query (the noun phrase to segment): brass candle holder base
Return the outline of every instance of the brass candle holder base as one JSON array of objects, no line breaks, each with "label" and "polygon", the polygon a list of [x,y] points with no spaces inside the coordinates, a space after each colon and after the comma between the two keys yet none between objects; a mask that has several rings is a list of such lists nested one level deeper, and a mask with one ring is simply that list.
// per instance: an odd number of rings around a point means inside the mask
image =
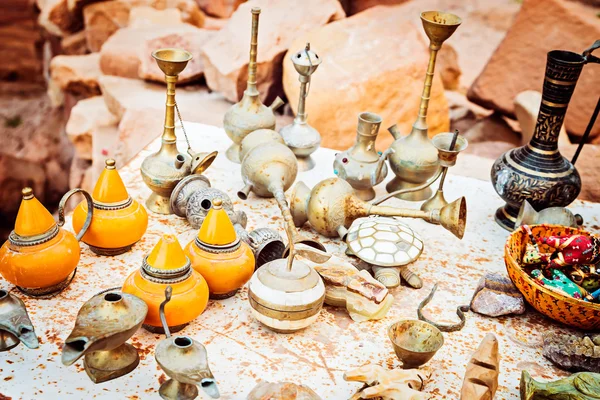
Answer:
[{"label": "brass candle holder base", "polygon": [[360,199],[364,201],[369,201],[374,199],[376,194],[373,188],[370,188],[361,190],[357,189],[353,189],[356,196]]},{"label": "brass candle holder base", "polygon": [[297,157],[298,165],[298,170],[299,172],[303,172],[311,170],[315,167],[316,164],[314,160],[311,156],[306,156],[308,157]]},{"label": "brass candle holder base", "polygon": [[[395,196],[397,198],[408,201],[413,201],[415,202],[427,200],[431,197],[433,193],[431,187],[427,187],[421,190],[407,193],[403,193]],[[402,180],[396,177],[386,184],[386,189],[389,194],[396,191],[401,190],[411,189],[422,185],[424,183],[412,183]]]},{"label": "brass candle holder base", "polygon": [[515,227],[515,223],[519,214],[519,208],[506,204],[496,210],[495,215],[495,220],[500,226],[509,231],[513,231]]},{"label": "brass candle holder base", "polygon": [[114,256],[122,254],[127,252],[132,249],[135,243],[132,244],[127,246],[116,248],[104,248],[93,246],[88,244],[89,249],[94,253],[98,255],[105,256]]},{"label": "brass candle holder base", "polygon": [[75,269],[66,279],[54,285],[44,288],[26,288],[18,286],[17,287],[21,292],[31,297],[42,298],[50,298],[55,296],[67,288],[74,278],[76,274],[77,269]]},{"label": "brass candle holder base", "polygon": [[84,367],[87,374],[94,383],[102,383],[120,377],[129,373],[135,369],[139,363],[140,359],[136,348],[130,344],[124,343],[113,350],[105,351],[98,351],[85,355],[84,360]]},{"label": "brass candle holder base", "polygon": [[230,292],[219,294],[210,293],[209,295],[209,299],[216,300],[223,300],[232,297],[237,293],[239,289],[236,289]]},{"label": "brass candle holder base", "polygon": [[145,203],[146,208],[155,213],[166,215],[171,214],[170,201],[170,197],[160,195],[154,192],[148,197]]},{"label": "brass candle holder base", "polygon": [[234,163],[239,164],[241,163],[240,156],[240,152],[241,148],[240,144],[233,143],[226,151],[226,155],[227,159]]},{"label": "brass candle holder base", "polygon": [[198,389],[196,385],[183,383],[172,379],[169,379],[161,385],[159,390],[159,394],[163,399],[168,400],[191,400],[196,398],[199,393]]}]

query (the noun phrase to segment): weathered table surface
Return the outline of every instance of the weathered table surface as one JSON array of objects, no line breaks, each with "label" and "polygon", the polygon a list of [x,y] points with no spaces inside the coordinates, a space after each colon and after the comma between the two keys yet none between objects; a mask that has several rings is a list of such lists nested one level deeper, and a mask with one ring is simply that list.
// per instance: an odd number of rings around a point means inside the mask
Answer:
[{"label": "weathered table surface", "polygon": [[[456,320],[455,310],[457,305],[468,304],[479,277],[486,271],[505,272],[502,249],[508,234],[493,221],[494,210],[502,203],[489,182],[453,175],[451,169],[446,185],[446,197],[453,200],[462,194],[467,197],[469,222],[462,242],[440,227],[417,220],[406,220],[425,240],[425,251],[412,267],[424,280],[424,288],[417,290],[402,286],[393,290],[394,303],[384,320],[353,323],[345,310],[326,306],[315,323],[306,330],[292,334],[279,334],[269,331],[252,318],[245,288],[234,297],[223,301],[210,301],[206,311],[181,332],[204,343],[223,399],[243,399],[260,380],[289,381],[308,385],[324,399],[346,399],[362,385],[343,380],[344,371],[372,362],[392,368],[400,366],[387,335],[387,326],[400,319],[416,319],[416,307],[437,281],[440,285],[436,297],[425,310],[430,318],[445,321]],[[140,329],[130,341],[139,349],[141,363],[133,372],[119,379],[96,385],[89,380],[80,361],[68,368],[62,365],[60,359],[63,342],[72,328],[78,310],[85,301],[101,290],[121,285],[128,274],[140,267],[144,255],[148,253],[163,232],[175,232],[183,246],[197,233],[181,217],[150,214],[150,222],[145,237],[128,253],[112,258],[94,256],[84,244],[76,278],[64,292],[50,300],[27,299],[4,280],[0,287],[10,290],[25,301],[40,341],[40,349],[30,350],[21,345],[9,352],[0,353],[0,399],[158,399],[157,390],[165,378],[154,358],[154,347],[163,337]],[[426,367],[432,374],[424,389],[435,399],[458,399],[466,363],[486,332],[494,332],[499,339],[501,352],[501,374],[496,399],[517,399],[521,369],[528,369],[535,378],[550,380],[566,375],[544,359],[541,353],[541,336],[543,332],[565,330],[531,309],[523,316],[492,319],[468,312],[466,326],[459,332],[444,334],[446,343]],[[196,151],[219,150],[221,154],[206,173],[214,187],[224,190],[249,217],[248,228],[267,226],[283,231],[279,210],[273,199],[259,199],[253,195],[245,202],[236,199],[235,193],[242,185],[239,166],[229,162],[223,154],[230,141],[220,128],[197,124],[186,124]],[[158,139],[120,171],[132,197],[142,202],[149,193],[142,181],[139,171],[142,160],[159,147]],[[315,155],[318,167],[297,177],[311,187],[322,179],[331,176],[334,151],[321,148]],[[571,208],[584,216],[587,227],[595,231],[600,229],[600,204],[577,202]],[[304,226],[306,233],[322,240],[330,252],[344,258],[345,245],[339,241],[321,238]],[[387,204],[417,208],[418,204],[392,199]],[[482,168],[478,158],[470,156],[471,169]],[[377,189],[378,196],[385,191],[382,183]]]}]

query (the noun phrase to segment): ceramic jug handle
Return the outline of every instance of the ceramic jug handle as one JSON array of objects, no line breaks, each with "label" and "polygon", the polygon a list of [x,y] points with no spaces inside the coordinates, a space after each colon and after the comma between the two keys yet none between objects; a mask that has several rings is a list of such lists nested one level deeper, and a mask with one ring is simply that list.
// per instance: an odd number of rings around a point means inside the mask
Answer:
[{"label": "ceramic jug handle", "polygon": [[600,48],[600,40],[596,40],[591,46],[582,53],[582,55],[585,59],[586,63],[592,62],[595,63],[600,63],[600,58],[597,57],[592,55],[591,53],[595,50],[599,48]]},{"label": "ceramic jug handle", "polygon": [[76,236],[77,241],[80,241],[85,234],[89,227],[92,221],[94,207],[92,198],[88,192],[84,190],[79,188],[75,188],[66,193],[61,199],[58,210],[59,218],[58,226],[63,226],[65,222],[64,210],[66,203],[71,196],[76,193],[81,193],[85,197],[87,204],[88,212],[84,223],[82,228]]}]

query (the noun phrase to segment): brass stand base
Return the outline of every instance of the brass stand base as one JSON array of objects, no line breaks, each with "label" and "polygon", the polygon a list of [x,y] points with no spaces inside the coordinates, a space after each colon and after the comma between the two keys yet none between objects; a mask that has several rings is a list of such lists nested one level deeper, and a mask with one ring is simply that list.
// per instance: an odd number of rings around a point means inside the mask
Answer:
[{"label": "brass stand base", "polygon": [[303,172],[311,170],[315,167],[316,164],[314,160],[311,156],[307,156],[309,157],[297,157],[298,165],[298,170],[299,172]]},{"label": "brass stand base", "polygon": [[[429,199],[432,195],[432,190],[428,187],[418,191],[402,194],[395,196],[400,199],[408,201],[421,201]],[[416,184],[401,180],[397,177],[396,177],[386,185],[386,189],[388,193],[394,192],[394,191],[402,189],[409,189],[420,185],[423,183]]]},{"label": "brass stand base", "polygon": [[146,201],[145,204],[147,209],[155,213],[160,214],[167,215],[172,213],[170,206],[170,198],[159,195],[153,192]]},{"label": "brass stand base", "polygon": [[106,248],[96,247],[88,244],[88,246],[92,252],[98,255],[103,256],[114,256],[122,254],[127,252],[132,248],[135,243],[130,245],[118,248]]},{"label": "brass stand base", "polygon": [[234,163],[239,164],[241,164],[240,155],[240,145],[234,143],[227,149],[226,154],[227,159]]},{"label": "brass stand base", "polygon": [[51,298],[57,295],[65,289],[71,283],[74,278],[76,274],[77,268],[64,280],[54,285],[44,288],[27,288],[16,286],[21,292],[31,297],[42,298],[42,299]]},{"label": "brass stand base", "polygon": [[498,208],[495,214],[495,221],[503,228],[509,231],[513,231],[515,227],[515,222],[519,213],[519,209],[510,205],[506,204],[505,206]]},{"label": "brass stand base", "polygon": [[140,361],[138,353],[135,347],[127,343],[125,343],[120,346],[110,351],[97,351],[86,355],[84,359],[84,366],[87,374],[94,383],[102,383],[122,376],[127,374],[135,369]]},{"label": "brass stand base", "polygon": [[[148,331],[152,333],[163,334],[165,334],[164,328],[161,326],[154,326],[146,324],[143,324],[142,327]],[[188,325],[188,323],[183,324],[174,326],[169,326],[169,329],[170,333],[175,333],[180,331]]]},{"label": "brass stand base", "polygon": [[236,290],[227,293],[219,294],[210,293],[209,296],[210,299],[217,300],[221,300],[229,298],[233,296],[237,293],[239,289],[234,289]]},{"label": "brass stand base", "polygon": [[17,337],[10,333],[6,331],[0,331],[0,352],[7,351],[8,351],[17,346],[20,344],[20,341]]},{"label": "brass stand base", "polygon": [[448,204],[444,196],[443,191],[437,190],[434,196],[429,199],[422,204],[420,208],[423,211],[430,211],[436,209],[440,209]]},{"label": "brass stand base", "polygon": [[360,199],[364,201],[369,201],[374,199],[375,197],[375,192],[373,188],[369,188],[369,189],[360,190],[358,189],[354,189],[356,196]]},{"label": "brass stand base", "polygon": [[163,399],[168,400],[190,400],[195,399],[198,395],[198,389],[196,385],[182,383],[172,379],[170,379],[161,385],[159,390],[159,394]]}]

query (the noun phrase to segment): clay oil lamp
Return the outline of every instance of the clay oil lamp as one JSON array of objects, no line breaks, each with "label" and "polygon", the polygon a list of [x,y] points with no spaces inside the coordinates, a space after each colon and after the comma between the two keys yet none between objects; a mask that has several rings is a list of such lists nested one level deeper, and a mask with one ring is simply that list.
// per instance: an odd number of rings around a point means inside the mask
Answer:
[{"label": "clay oil lamp", "polygon": [[136,368],[140,360],[137,349],[126,342],[140,327],[145,319],[148,308],[144,301],[133,295],[114,291],[106,293],[99,293],[86,302],[79,311],[72,331],[65,341],[62,351],[62,363],[66,366],[70,366],[82,357],[85,370],[90,379],[95,383],[99,383],[111,380],[127,374]]},{"label": "clay oil lamp", "polygon": [[[148,224],[148,217],[145,208],[130,197],[118,172],[115,168],[115,161],[108,158],[105,162],[106,165],[95,186],[92,196],[94,207],[94,215],[90,227],[82,238],[83,242],[87,244],[95,254],[112,256],[128,252],[134,244],[139,241],[145,232]],[[85,202],[81,202],[73,211],[73,227],[76,233],[82,230],[87,214],[87,206]]]},{"label": "clay oil lamp", "polygon": [[27,348],[35,349],[39,347],[39,342],[32,323],[27,312],[25,305],[19,298],[9,293],[5,290],[0,290],[0,352],[7,351],[17,346],[22,342]]},{"label": "clay oil lamp", "polygon": [[394,124],[389,130],[395,140],[390,147],[393,151],[389,156],[390,166],[396,177],[386,185],[387,192],[395,192],[399,190],[424,186],[422,189],[397,195],[397,197],[411,201],[420,201],[428,199],[433,194],[429,186],[434,181],[430,179],[439,171],[438,153],[428,137],[427,113],[437,54],[446,40],[451,36],[461,23],[461,19],[453,14],[436,11],[421,12],[421,20],[425,31],[430,41],[430,56],[417,119],[413,125],[412,130],[407,136],[403,136]]},{"label": "clay oil lamp", "polygon": [[376,151],[375,144],[382,118],[376,114],[368,112],[359,113],[355,145],[349,149],[341,153],[336,154],[334,162],[334,173],[339,177],[347,181],[355,190],[357,196],[361,199],[367,201],[372,200],[375,196],[374,186],[382,182],[387,175],[388,171],[385,161],[388,155],[391,150],[381,153]]},{"label": "clay oil lamp", "polygon": [[143,327],[153,333],[164,333],[159,314],[159,307],[164,297],[164,292],[167,286],[172,287],[172,300],[166,311],[166,320],[171,331],[176,332],[182,329],[205,310],[208,300],[208,286],[204,278],[192,268],[189,260],[176,237],[170,234],[165,234],[154,247],[150,254],[144,258],[141,268],[130,275],[125,281],[122,289],[124,293],[129,293],[138,297],[146,302],[148,310]]},{"label": "clay oil lamp", "polygon": [[[141,168],[142,177],[145,183],[153,192],[146,202],[146,206],[150,211],[161,214],[171,214],[170,199],[171,194],[178,183],[187,176],[201,173],[209,167],[217,156],[217,152],[203,153],[195,153],[191,149],[175,99],[175,86],[179,75],[185,68],[192,56],[190,52],[180,49],[160,49],[153,52],[152,55],[159,67],[165,75],[167,86],[167,96],[164,127],[161,144],[159,151],[147,157],[143,162]],[[176,142],[177,138],[175,134],[175,113],[176,109],[182,125],[182,129],[188,146],[187,154],[179,152]]]},{"label": "clay oil lamp", "polygon": [[165,300],[161,303],[159,308],[160,318],[166,338],[156,345],[155,358],[161,369],[171,378],[162,384],[159,390],[159,395],[165,400],[194,400],[198,395],[198,385],[202,388],[204,392],[212,398],[219,398],[220,396],[216,382],[208,364],[207,349],[200,343],[188,336],[171,336],[164,309],[172,297],[172,286],[167,286],[165,290]]},{"label": "clay oil lamp", "polygon": [[192,267],[206,279],[210,293],[210,299],[223,299],[233,296],[252,276],[255,266],[254,256],[249,245],[240,240],[230,219],[222,206],[222,201],[216,198],[198,233],[197,237],[186,246],[185,252],[191,261]]},{"label": "clay oil lamp", "polygon": [[297,52],[290,57],[296,71],[299,73],[300,91],[297,113],[293,123],[282,128],[280,132],[287,146],[291,149],[298,159],[299,167],[301,171],[306,171],[314,168],[315,164],[310,155],[320,147],[321,135],[317,130],[308,124],[305,108],[305,103],[309,92],[311,76],[323,60],[317,54],[310,50],[310,44],[307,43],[305,49]]},{"label": "clay oil lamp", "polygon": [[353,189],[348,182],[338,178],[330,178],[320,182],[311,191],[302,181],[296,184],[291,199],[293,220],[296,226],[301,226],[308,220],[313,229],[324,236],[345,238],[352,222],[358,218],[373,215],[396,217],[419,218],[431,223],[441,225],[460,239],[463,237],[466,223],[466,199],[462,197],[440,209],[436,209],[428,211],[374,205],[360,200],[354,193]]},{"label": "clay oil lamp", "polygon": [[[80,248],[78,242],[84,235],[91,224],[93,212],[93,204],[91,196],[81,189],[74,189],[65,194],[59,204],[59,221],[57,225],[50,213],[35,197],[31,188],[23,188],[22,193],[23,198],[16,218],[15,227],[0,250],[0,272],[5,279],[16,286],[24,293],[31,296],[51,296],[65,289],[74,277],[76,268],[80,258]],[[64,213],[64,207],[69,197],[76,193],[82,193],[87,201],[88,214],[82,227],[77,236],[60,227],[65,224]]]},{"label": "clay oil lamp", "polygon": [[275,129],[276,122],[274,111],[284,103],[278,96],[269,108],[263,104],[260,98],[260,94],[257,87],[256,77],[257,71],[257,47],[258,35],[259,15],[262,10],[258,7],[253,7],[251,11],[252,15],[251,45],[250,50],[250,59],[248,67],[248,76],[247,87],[241,100],[230,108],[226,113],[224,117],[223,126],[225,131],[233,143],[226,153],[228,159],[233,162],[238,163],[242,161],[240,157],[240,145],[243,139],[250,133],[259,129]]}]

